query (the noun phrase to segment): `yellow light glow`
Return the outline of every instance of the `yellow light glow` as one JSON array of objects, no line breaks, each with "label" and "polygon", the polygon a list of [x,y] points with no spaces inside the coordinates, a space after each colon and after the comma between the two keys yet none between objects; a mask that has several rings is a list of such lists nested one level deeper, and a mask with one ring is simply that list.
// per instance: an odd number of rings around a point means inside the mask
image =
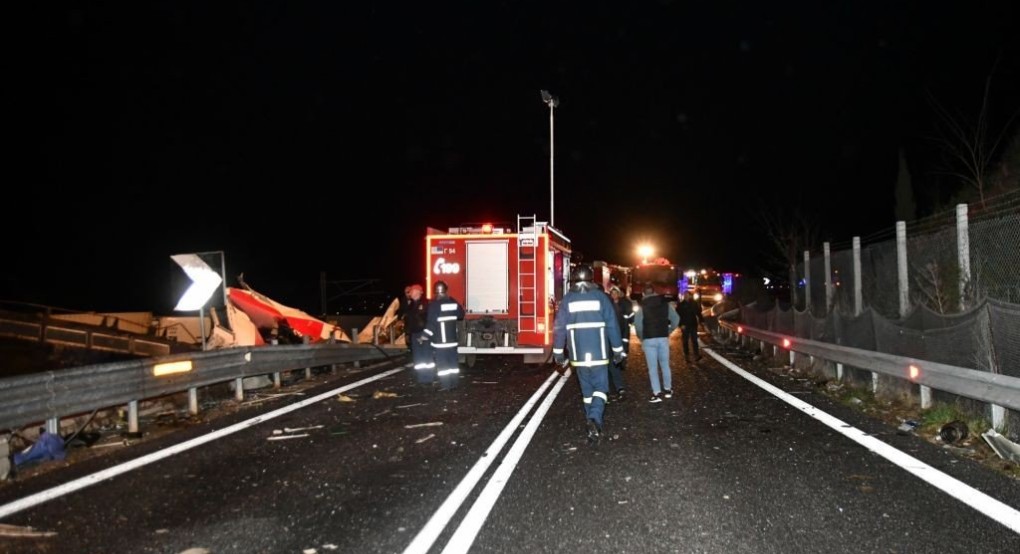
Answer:
[{"label": "yellow light glow", "polygon": [[158,377],[159,376],[188,372],[192,371],[193,367],[191,359],[182,361],[163,363],[154,365],[153,370],[153,375]]},{"label": "yellow light glow", "polygon": [[911,380],[915,380],[919,377],[920,373],[920,368],[915,365],[909,365],[909,376]]},{"label": "yellow light glow", "polygon": [[639,255],[643,258],[643,263],[647,263],[648,258],[652,257],[654,253],[654,248],[648,243],[639,245],[637,251]]}]

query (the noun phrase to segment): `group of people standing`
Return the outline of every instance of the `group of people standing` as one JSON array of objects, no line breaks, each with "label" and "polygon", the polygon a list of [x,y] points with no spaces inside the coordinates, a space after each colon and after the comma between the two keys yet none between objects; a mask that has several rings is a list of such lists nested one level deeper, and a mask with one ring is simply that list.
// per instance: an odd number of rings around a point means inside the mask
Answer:
[{"label": "group of people standing", "polygon": [[405,288],[405,298],[397,315],[403,319],[406,339],[411,352],[416,381],[420,385],[430,386],[438,381],[441,390],[449,390],[458,387],[460,373],[458,355],[459,335],[458,322],[464,318],[464,309],[460,302],[450,296],[448,286],[444,281],[437,281],[433,287],[433,297],[431,301],[424,297],[424,289],[418,283]]},{"label": "group of people standing", "polygon": [[683,354],[688,361],[700,359],[697,338],[698,324],[703,322],[701,308],[689,293],[676,305],[647,285],[636,308],[616,285],[606,294],[599,285],[593,282],[594,272],[590,266],[578,265],[570,276],[570,288],[562,301],[554,322],[553,353],[555,362],[564,366],[568,364],[577,372],[581,390],[589,443],[597,443],[602,435],[605,406],[609,400],[610,380],[616,389],[617,399],[623,399],[625,390],[621,373],[625,368],[629,344],[631,322],[641,342],[647,364],[652,394],[648,402],[659,403],[673,396],[669,355],[669,335],[678,327],[682,327]]}]

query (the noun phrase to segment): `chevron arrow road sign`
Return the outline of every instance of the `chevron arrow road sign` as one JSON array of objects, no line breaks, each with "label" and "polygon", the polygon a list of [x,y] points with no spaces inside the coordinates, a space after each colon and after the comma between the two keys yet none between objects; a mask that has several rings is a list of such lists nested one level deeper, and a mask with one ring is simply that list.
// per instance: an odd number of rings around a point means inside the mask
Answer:
[{"label": "chevron arrow road sign", "polygon": [[192,283],[180,299],[175,309],[179,311],[194,311],[201,310],[222,282],[222,277],[196,254],[180,254],[171,256],[172,260],[180,266],[188,277],[192,280]]}]

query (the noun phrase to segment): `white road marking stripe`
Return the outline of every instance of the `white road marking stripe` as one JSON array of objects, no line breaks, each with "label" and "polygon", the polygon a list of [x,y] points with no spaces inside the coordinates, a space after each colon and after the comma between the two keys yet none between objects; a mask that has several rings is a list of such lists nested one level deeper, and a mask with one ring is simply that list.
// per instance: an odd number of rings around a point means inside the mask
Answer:
[{"label": "white road marking stripe", "polygon": [[706,352],[726,367],[796,408],[916,476],[1014,531],[1020,534],[1020,511],[973,488],[968,485],[881,441],[856,428],[751,374],[710,349],[705,347]]},{"label": "white road marking stripe", "polygon": [[218,430],[94,473],[0,506],[0,518],[4,517],[70,493],[160,460],[253,426],[347,391],[402,371],[406,368],[401,366],[318,395]]},{"label": "white road marking stripe", "polygon": [[551,384],[559,375],[554,371],[535,392],[510,421],[442,504],[403,552],[405,554],[422,554],[427,553],[443,530],[490,466],[531,409],[538,401]]},{"label": "white road marking stripe", "polygon": [[441,554],[467,553],[469,549],[506,484],[541,422],[570,375],[570,371],[566,370],[562,377],[542,403],[512,446],[468,512]]}]

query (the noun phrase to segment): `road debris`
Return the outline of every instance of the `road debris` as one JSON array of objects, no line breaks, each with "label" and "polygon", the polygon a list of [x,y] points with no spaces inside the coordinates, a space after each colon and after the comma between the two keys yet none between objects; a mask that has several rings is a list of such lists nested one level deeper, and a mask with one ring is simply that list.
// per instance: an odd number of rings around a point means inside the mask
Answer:
[{"label": "road debris", "polygon": [[343,402],[354,402],[357,401],[353,398],[347,395],[343,394],[338,394],[337,399],[338,401]]},{"label": "road debris", "polygon": [[420,444],[425,442],[435,437],[436,436],[433,432],[433,434],[429,434],[428,436],[421,438],[415,441],[416,444]]},{"label": "road debris", "polygon": [[288,433],[292,433],[309,430],[320,429],[325,426],[321,424],[319,425],[309,426],[305,427],[293,428],[285,427],[284,432]]},{"label": "road debris", "polygon": [[54,536],[58,533],[51,531],[39,531],[30,526],[21,526],[6,524],[0,524],[0,537],[49,537]]},{"label": "road debris", "polygon": [[373,399],[388,398],[395,398],[399,396],[396,393],[384,391],[380,391],[376,390],[372,395]]},{"label": "road debris", "polygon": [[295,434],[293,435],[275,435],[267,437],[267,440],[284,440],[297,438],[301,438],[311,436],[308,434]]},{"label": "road debris", "polygon": [[405,425],[405,429],[410,429],[424,427],[442,426],[444,422],[431,422],[427,423],[413,424]]},{"label": "road debris", "polygon": [[425,403],[413,403],[415,404],[410,404],[398,406],[395,408],[400,409],[401,409],[413,407],[417,406],[426,405]]}]

